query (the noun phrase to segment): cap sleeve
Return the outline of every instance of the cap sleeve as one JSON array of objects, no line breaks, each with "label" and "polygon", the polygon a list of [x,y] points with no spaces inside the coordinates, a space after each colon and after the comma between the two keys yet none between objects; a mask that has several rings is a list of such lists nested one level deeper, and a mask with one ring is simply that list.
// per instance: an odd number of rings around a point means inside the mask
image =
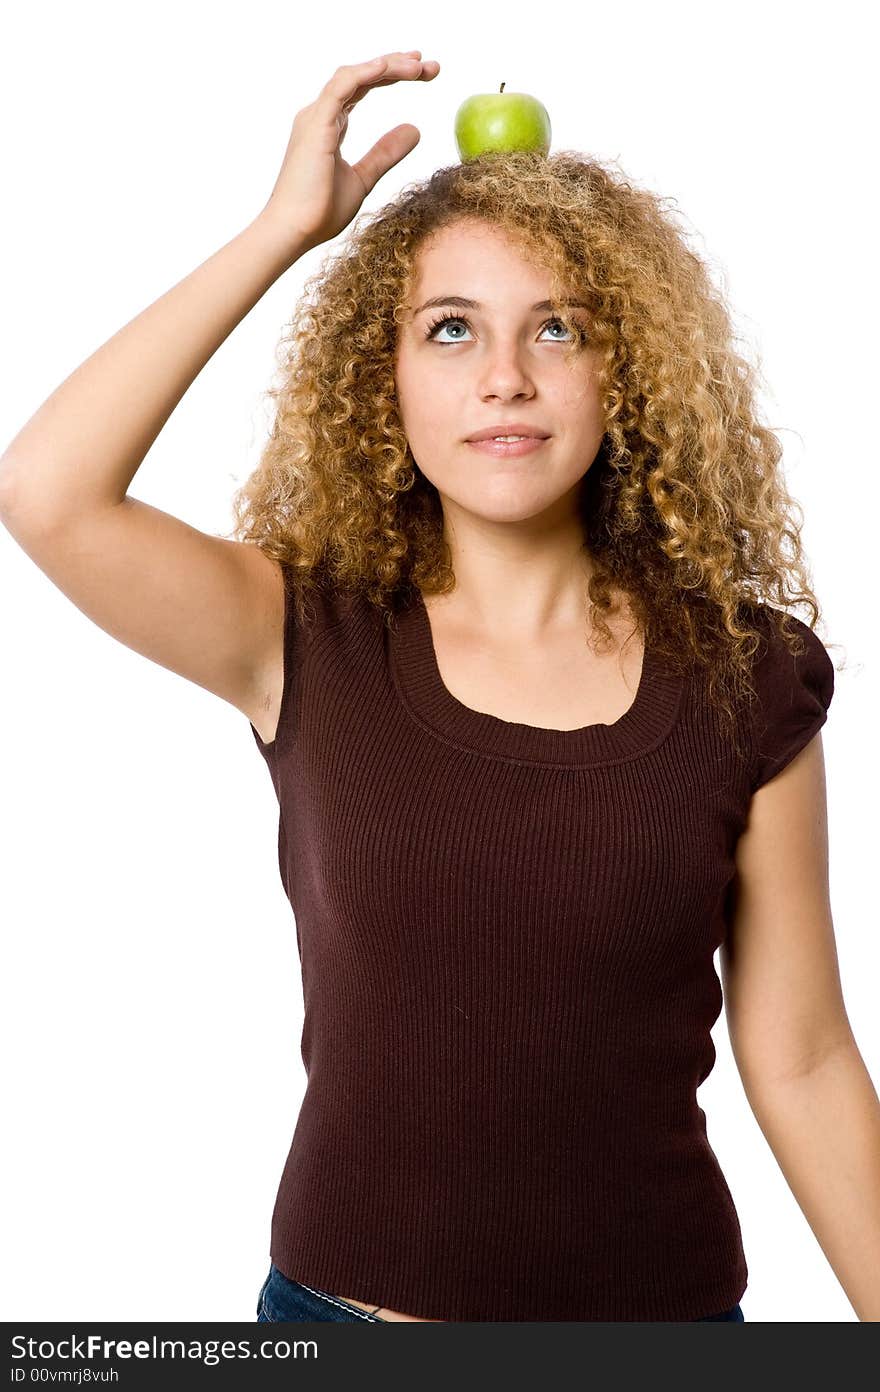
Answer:
[{"label": "cap sleeve", "polygon": [[804,652],[793,656],[778,629],[780,611],[768,606],[759,606],[757,627],[763,636],[756,655],[753,676],[756,698],[752,704],[752,753],[751,786],[753,792],[782,770],[806,745],[825,722],[834,690],[834,666],[819,636],[792,614],[793,626],[803,641]]}]

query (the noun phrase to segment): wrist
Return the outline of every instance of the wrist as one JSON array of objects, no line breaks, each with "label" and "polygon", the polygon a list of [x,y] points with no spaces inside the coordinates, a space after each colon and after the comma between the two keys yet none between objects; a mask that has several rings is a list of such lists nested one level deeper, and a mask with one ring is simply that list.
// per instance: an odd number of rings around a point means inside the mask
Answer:
[{"label": "wrist", "polygon": [[276,208],[267,203],[250,225],[256,229],[268,248],[273,252],[286,269],[315,245]]}]

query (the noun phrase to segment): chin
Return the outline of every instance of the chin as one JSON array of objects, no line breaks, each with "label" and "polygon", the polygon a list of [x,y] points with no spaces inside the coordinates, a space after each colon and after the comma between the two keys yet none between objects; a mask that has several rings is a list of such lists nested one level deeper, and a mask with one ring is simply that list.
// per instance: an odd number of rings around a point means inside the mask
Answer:
[{"label": "chin", "polygon": [[515,490],[507,490],[506,496],[484,496],[470,499],[458,505],[466,511],[489,522],[525,522],[541,516],[556,505],[562,495],[543,497],[527,496]]}]

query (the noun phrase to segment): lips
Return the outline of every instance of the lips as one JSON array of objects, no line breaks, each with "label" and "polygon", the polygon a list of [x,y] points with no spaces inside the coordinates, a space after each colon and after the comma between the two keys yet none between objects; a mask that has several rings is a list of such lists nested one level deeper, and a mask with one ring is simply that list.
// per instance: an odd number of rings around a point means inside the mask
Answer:
[{"label": "lips", "polygon": [[480,440],[470,440],[466,442],[476,451],[498,459],[518,458],[532,453],[540,449],[550,437],[534,436],[527,436],[516,441],[505,442],[491,438]]},{"label": "lips", "polygon": [[531,438],[544,439],[549,438],[549,434],[534,426],[514,423],[502,423],[476,432],[467,438],[467,442],[473,443],[492,439],[499,436],[507,436],[516,435]]}]

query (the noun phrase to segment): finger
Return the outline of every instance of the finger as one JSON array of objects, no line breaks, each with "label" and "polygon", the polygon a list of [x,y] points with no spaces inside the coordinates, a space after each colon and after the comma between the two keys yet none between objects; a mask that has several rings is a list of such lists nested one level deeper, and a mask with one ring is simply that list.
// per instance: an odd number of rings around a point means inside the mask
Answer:
[{"label": "finger", "polygon": [[[404,79],[411,79],[422,75],[422,61],[413,55],[400,52],[384,55],[367,63],[343,66],[337,71],[324,88],[322,95],[327,97],[334,106],[346,106],[350,108],[359,101],[372,86],[385,85]],[[430,66],[440,67],[433,59]]]},{"label": "finger", "polygon": [[381,137],[353,167],[369,193],[383,175],[415,148],[420,139],[420,131],[410,123],[404,123],[394,128]]},{"label": "finger", "polygon": [[327,90],[333,93],[339,100],[351,100],[356,92],[364,91],[381,78],[394,80],[403,71],[414,71],[421,61],[412,55],[400,52],[382,55],[366,63],[341,66],[327,84]]},{"label": "finger", "polygon": [[[412,80],[429,81],[435,77],[439,71],[441,65],[435,60],[425,60],[421,62],[420,69],[415,69],[412,73],[396,72],[389,76],[380,77],[376,82],[370,83],[368,87],[377,87],[391,84],[403,80]],[[365,87],[362,95],[370,88]]]}]

